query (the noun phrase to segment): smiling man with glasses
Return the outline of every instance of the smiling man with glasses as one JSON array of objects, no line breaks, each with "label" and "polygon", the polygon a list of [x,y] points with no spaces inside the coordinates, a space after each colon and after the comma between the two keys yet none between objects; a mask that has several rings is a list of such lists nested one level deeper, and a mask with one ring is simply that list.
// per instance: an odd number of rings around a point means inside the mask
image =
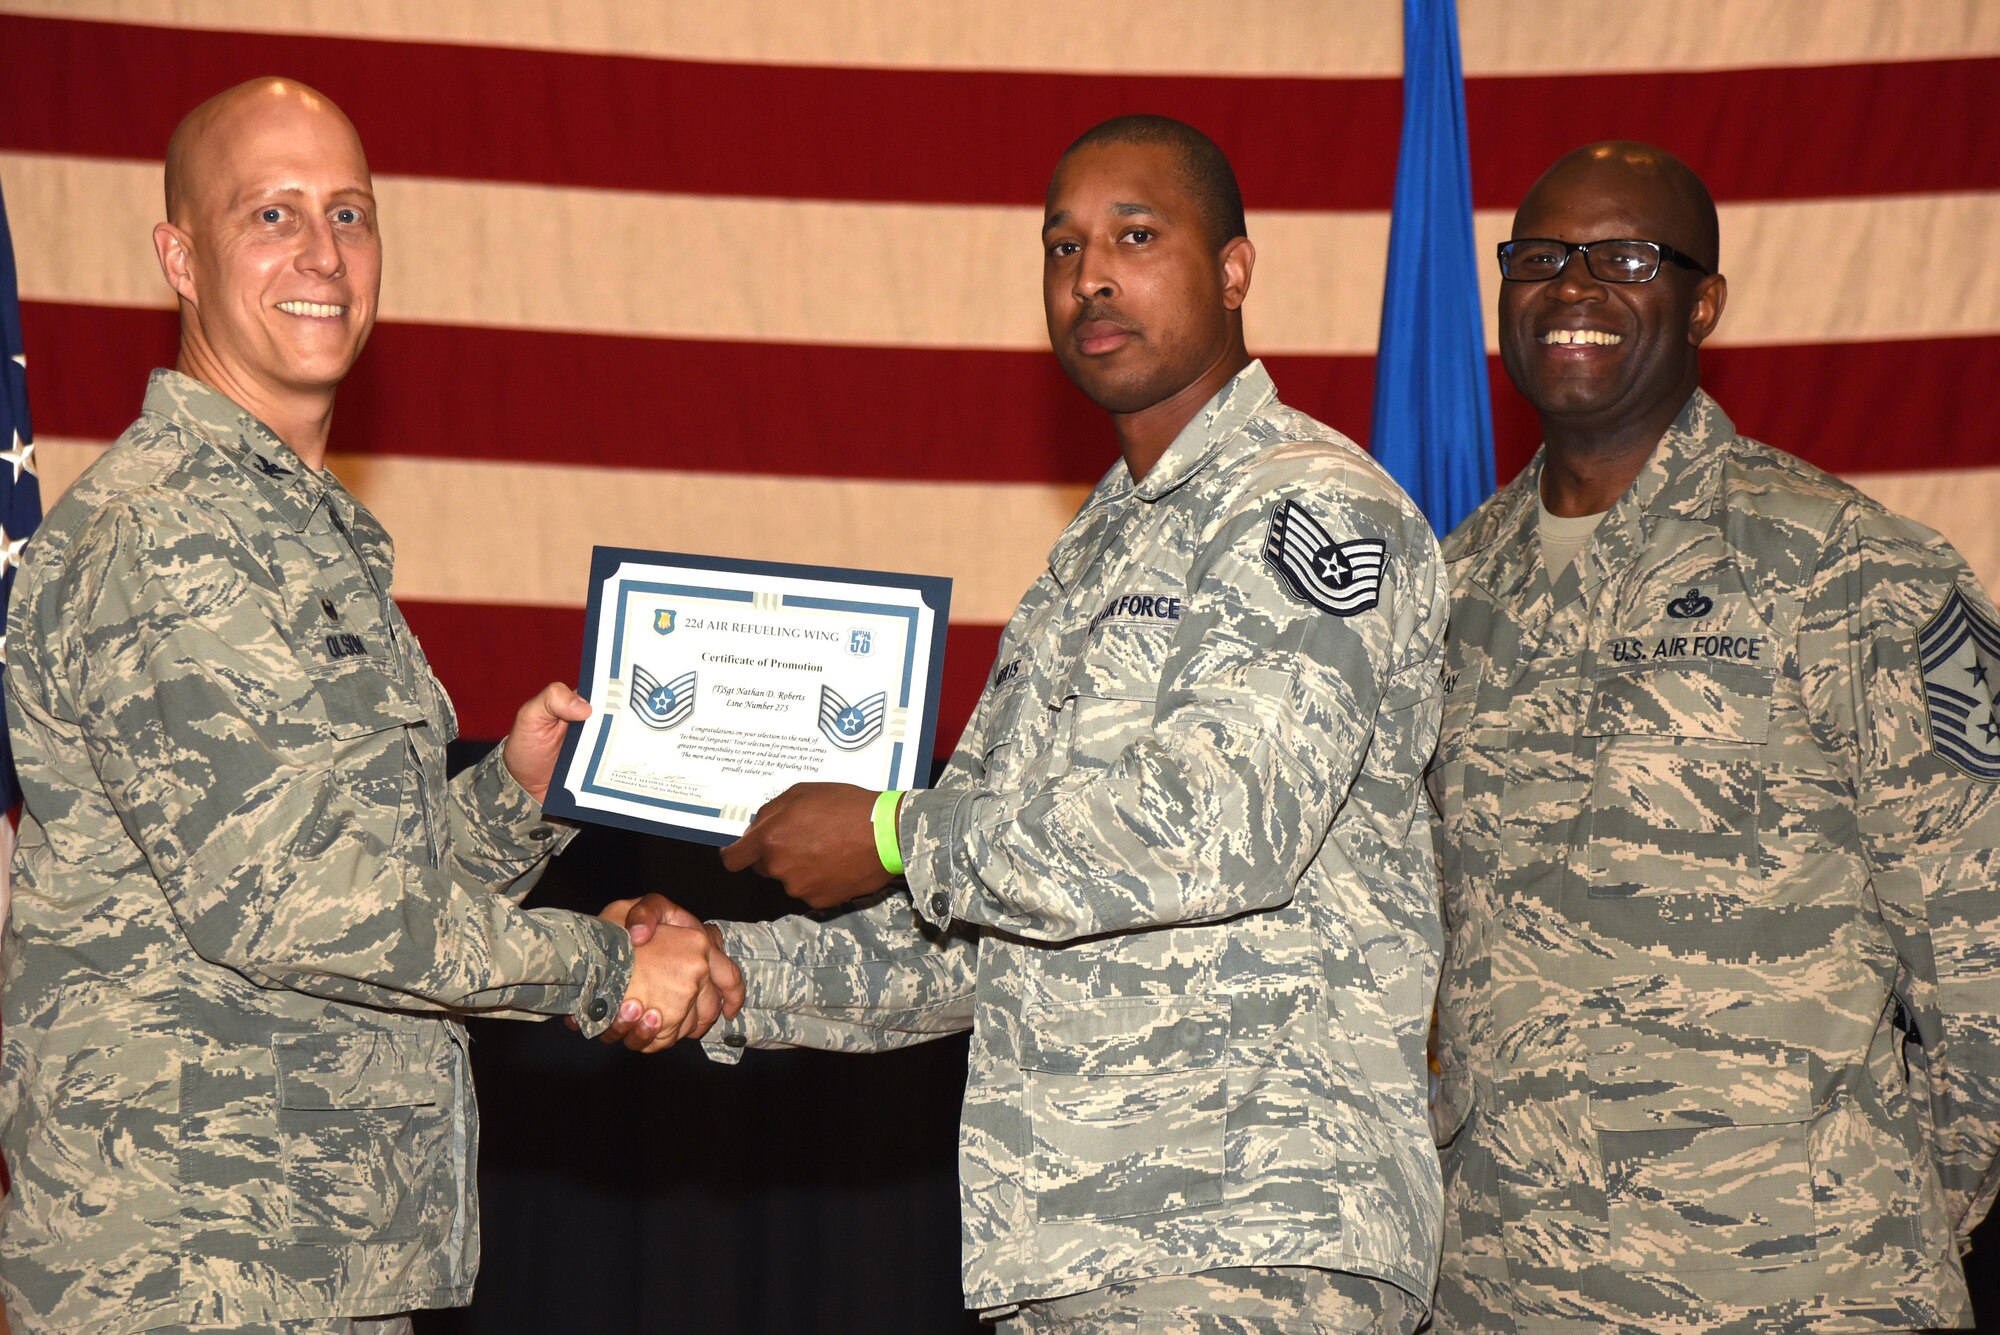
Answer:
[{"label": "smiling man with glasses", "polygon": [[1891,1331],[1971,1324],[1960,1254],[1993,1197],[2000,1107],[2000,718],[2000,618],[1947,543],[1793,457],[1742,437],[1700,385],[1698,353],[1725,309],[1714,204],[1693,171],[1660,149],[1606,142],[1568,154],[1531,189],[1500,252],[1500,349],[1511,380],[1539,412],[1545,444],[1530,465],[1445,542],[1453,589],[1441,743],[1426,781],[1440,818],[1447,939],[1434,1118],[1446,1179],[1446,1231],[1436,1322],[1438,1331]]}]

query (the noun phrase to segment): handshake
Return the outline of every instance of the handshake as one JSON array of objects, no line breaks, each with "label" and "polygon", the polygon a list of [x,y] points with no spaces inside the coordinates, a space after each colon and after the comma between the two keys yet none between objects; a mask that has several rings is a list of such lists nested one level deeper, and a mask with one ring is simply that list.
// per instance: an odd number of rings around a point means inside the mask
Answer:
[{"label": "handshake", "polygon": [[632,972],[625,999],[598,1041],[623,1044],[631,1050],[650,1053],[662,1050],[683,1039],[700,1039],[721,1016],[736,1016],[745,997],[742,972],[723,950],[720,931],[658,893],[609,903],[598,916],[629,931],[634,948]]},{"label": "handshake", "polygon": [[[721,932],[658,893],[613,901],[598,916],[629,931],[634,948],[633,970],[625,999],[599,1041],[620,1042],[634,1051],[655,1052],[683,1039],[703,1037],[721,1016],[734,1017],[743,1007],[745,992],[742,972],[723,950]],[[722,850],[723,865],[733,872],[749,870],[781,883],[787,894],[814,909],[830,909],[885,888],[893,878],[881,862],[871,824],[876,792],[844,784],[802,782],[763,805],[742,837]]]},{"label": "handshake", "polygon": [[[657,893],[611,902],[598,916],[629,931],[635,949],[633,970],[626,997],[599,1041],[620,1042],[634,1051],[655,1052],[683,1039],[703,1037],[720,1016],[734,1017],[742,1008],[745,994],[742,972],[723,950],[721,932]],[[878,855],[870,816],[877,794],[845,783],[801,783],[763,805],[742,837],[721,851],[724,865],[731,871],[751,870],[782,884],[787,894],[815,909],[829,909],[884,888],[892,879]]]}]

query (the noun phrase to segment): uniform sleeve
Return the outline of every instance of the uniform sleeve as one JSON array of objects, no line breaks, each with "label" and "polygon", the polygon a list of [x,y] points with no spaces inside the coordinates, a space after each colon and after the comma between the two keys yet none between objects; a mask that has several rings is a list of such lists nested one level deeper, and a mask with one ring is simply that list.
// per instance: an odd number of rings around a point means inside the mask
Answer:
[{"label": "uniform sleeve", "polygon": [[[911,893],[918,912],[936,926],[959,921],[1050,942],[1179,922],[1209,921],[1285,903],[1321,846],[1373,736],[1378,710],[1396,674],[1428,664],[1427,653],[1408,653],[1417,626],[1436,627],[1441,605],[1436,541],[1414,511],[1356,499],[1335,486],[1299,484],[1241,497],[1212,521],[1189,572],[1180,621],[1169,630],[1111,622],[1091,637],[1064,702],[1051,775],[1029,786],[1009,790],[981,785],[914,793],[905,799],[900,827]],[[1330,610],[1291,585],[1267,554],[1285,505],[1304,515],[1292,547],[1323,559],[1328,538],[1359,573]],[[1353,599],[1379,556],[1379,587],[1373,599]]]},{"label": "uniform sleeve", "polygon": [[721,923],[725,952],[744,970],[746,1002],[737,1018],[720,1022],[704,1040],[704,1052],[728,1063],[745,1047],[800,1047],[855,1052],[888,1050],[971,1029],[977,942],[963,929],[939,931],[919,919],[905,894],[893,891],[827,917],[790,916],[770,923]]},{"label": "uniform sleeve", "polygon": [[1934,1159],[1961,1248],[1994,1199],[2000,1138],[2000,818],[2000,721],[1994,717],[1994,676],[2000,672],[2000,616],[1956,552],[1934,534],[1886,514],[1865,510],[1849,518],[1828,547],[1801,617],[1801,653],[1822,746],[1852,758],[1858,832],[1875,896],[1898,959],[1898,990],[1913,1013],[1921,1043],[1914,1092],[1929,1091]]},{"label": "uniform sleeve", "polygon": [[[970,1029],[977,945],[970,932],[936,930],[915,914],[908,896],[894,890],[831,915],[790,916],[771,923],[719,923],[728,956],[743,970],[747,998],[739,1016],[719,1022],[704,1039],[704,1051],[717,1061],[735,1062],[744,1048],[798,1047],[842,1051],[885,1051]],[[991,692],[984,693],[936,785],[941,790],[965,791],[983,778],[986,729],[991,712]],[[1014,633],[1002,635],[1001,660]]]},{"label": "uniform sleeve", "polygon": [[501,747],[495,746],[487,756],[455,777],[449,787],[449,866],[455,881],[469,889],[502,894],[519,904],[547,869],[552,856],[567,847],[579,831],[575,825],[560,825],[543,817],[541,806],[514,779],[505,766]]},{"label": "uniform sleeve", "polygon": [[[72,548],[63,669],[83,739],[102,787],[164,891],[194,952],[261,983],[340,1001],[386,1007],[573,1014],[589,1033],[599,1030],[626,990],[632,959],[627,934],[595,919],[560,911],[523,911],[504,895],[473,892],[453,874],[451,851],[432,864],[419,808],[424,800],[405,734],[420,716],[398,705],[392,672],[317,681],[302,665],[281,631],[282,599],[232,528],[203,514],[127,501],[102,510]],[[509,864],[504,844],[492,843],[481,854]],[[519,877],[540,856],[511,858]]]}]

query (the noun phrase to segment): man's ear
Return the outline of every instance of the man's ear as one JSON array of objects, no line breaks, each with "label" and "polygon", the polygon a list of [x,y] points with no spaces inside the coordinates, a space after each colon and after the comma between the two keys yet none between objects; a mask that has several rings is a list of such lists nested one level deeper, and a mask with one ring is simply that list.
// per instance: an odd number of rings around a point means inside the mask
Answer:
[{"label": "man's ear", "polygon": [[1220,258],[1225,306],[1231,310],[1240,309],[1249,291],[1256,257],[1254,246],[1248,238],[1238,236],[1221,249]]},{"label": "man's ear", "polygon": [[1726,278],[1720,273],[1703,277],[1697,285],[1695,303],[1690,317],[1688,339],[1691,346],[1699,347],[1714,331],[1720,321],[1726,304],[1727,290]]},{"label": "man's ear", "polygon": [[174,223],[163,221],[155,225],[152,236],[157,259],[166,281],[182,300],[196,305],[197,295],[192,268],[192,239]]}]

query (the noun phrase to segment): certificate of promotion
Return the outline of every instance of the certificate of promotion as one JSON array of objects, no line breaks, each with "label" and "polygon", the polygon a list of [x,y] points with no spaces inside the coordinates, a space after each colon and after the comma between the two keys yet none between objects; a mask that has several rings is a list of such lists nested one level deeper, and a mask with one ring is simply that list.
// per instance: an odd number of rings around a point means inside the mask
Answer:
[{"label": "certificate of promotion", "polygon": [[549,814],[716,844],[734,840],[762,804],[798,781],[844,782],[876,790],[918,787],[929,782],[950,588],[945,578],[597,547],[593,553],[580,689],[593,706],[590,718],[568,731],[544,807]]}]

